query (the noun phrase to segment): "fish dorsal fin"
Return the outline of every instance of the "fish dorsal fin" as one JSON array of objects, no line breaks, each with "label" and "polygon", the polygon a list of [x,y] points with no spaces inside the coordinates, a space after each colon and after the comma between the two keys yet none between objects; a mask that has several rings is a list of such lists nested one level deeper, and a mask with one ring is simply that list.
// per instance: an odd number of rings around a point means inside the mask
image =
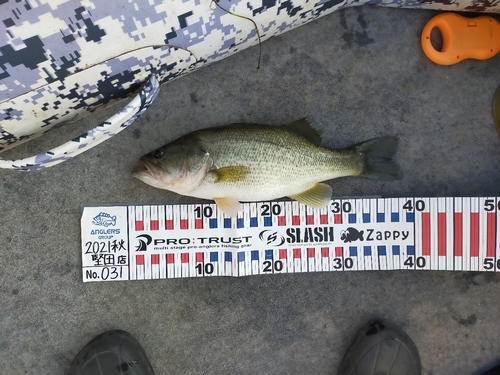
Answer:
[{"label": "fish dorsal fin", "polygon": [[243,180],[249,172],[249,168],[245,166],[227,166],[229,167],[224,167],[213,170],[209,173],[215,173],[216,177],[215,183],[228,182],[235,182]]},{"label": "fish dorsal fin", "polygon": [[309,121],[305,118],[301,119],[285,125],[281,125],[281,127],[289,131],[299,135],[305,138],[315,145],[321,145],[321,137],[319,133],[312,127]]},{"label": "fish dorsal fin", "polygon": [[331,198],[332,193],[332,189],[329,185],[322,183],[316,183],[312,188],[301,193],[293,195],[290,195],[290,198],[297,200],[299,202],[311,207],[320,209],[326,206],[329,202]]},{"label": "fish dorsal fin", "polygon": [[225,198],[214,198],[214,200],[217,205],[219,209],[227,215],[232,217],[236,217],[239,211],[242,211],[242,207],[241,203],[237,200],[233,198],[229,198],[227,197]]}]

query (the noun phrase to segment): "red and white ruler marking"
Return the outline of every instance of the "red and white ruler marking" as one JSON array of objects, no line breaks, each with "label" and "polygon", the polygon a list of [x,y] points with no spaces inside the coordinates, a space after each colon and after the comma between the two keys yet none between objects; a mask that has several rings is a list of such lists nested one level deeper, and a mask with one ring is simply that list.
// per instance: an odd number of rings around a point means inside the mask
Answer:
[{"label": "red and white ruler marking", "polygon": [[500,271],[500,197],[467,198],[379,198],[335,199],[323,210],[315,210],[294,201],[249,203],[243,204],[244,210],[235,218],[228,217],[211,204],[85,207],[81,216],[83,281],[133,280],[215,276],[243,276],[260,274],[335,271],[392,270]]}]

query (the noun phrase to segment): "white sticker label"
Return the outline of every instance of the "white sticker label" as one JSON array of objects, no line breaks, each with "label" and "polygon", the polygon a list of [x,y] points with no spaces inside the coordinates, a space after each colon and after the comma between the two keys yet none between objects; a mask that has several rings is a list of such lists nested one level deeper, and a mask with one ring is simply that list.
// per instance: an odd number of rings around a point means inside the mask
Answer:
[{"label": "white sticker label", "polygon": [[129,280],[129,248],[127,212],[127,207],[85,207],[81,220],[82,232],[82,257],[83,281]]}]

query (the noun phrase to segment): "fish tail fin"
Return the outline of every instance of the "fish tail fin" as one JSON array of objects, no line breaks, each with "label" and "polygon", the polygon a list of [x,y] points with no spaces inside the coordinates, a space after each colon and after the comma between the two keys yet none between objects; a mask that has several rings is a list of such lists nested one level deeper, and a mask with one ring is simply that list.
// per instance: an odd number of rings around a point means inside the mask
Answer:
[{"label": "fish tail fin", "polygon": [[397,149],[398,142],[397,138],[388,136],[373,139],[355,146],[356,150],[362,155],[364,163],[362,171],[359,176],[370,179],[379,180],[391,180],[398,179],[400,174],[399,167],[392,159]]},{"label": "fish tail fin", "polygon": [[364,237],[364,231],[363,230],[359,232],[360,236],[360,241],[364,241],[363,235]]}]

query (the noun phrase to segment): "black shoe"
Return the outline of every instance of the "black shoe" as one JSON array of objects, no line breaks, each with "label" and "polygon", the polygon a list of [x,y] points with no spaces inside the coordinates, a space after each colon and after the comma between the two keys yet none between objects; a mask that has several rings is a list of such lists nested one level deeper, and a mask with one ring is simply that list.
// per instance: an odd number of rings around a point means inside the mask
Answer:
[{"label": "black shoe", "polygon": [[128,333],[124,331],[114,330],[116,331],[108,331],[99,335],[93,339],[82,348],[73,361],[69,370],[69,375],[105,375],[114,374],[119,375],[123,374],[132,375],[154,375],[152,367],[146,356],[145,352],[137,340]]},{"label": "black shoe", "polygon": [[347,352],[343,359],[339,369],[338,375],[421,375],[421,370],[420,359],[418,351],[414,343],[407,334],[392,324],[379,321],[370,324],[359,331],[353,343]]},{"label": "black shoe", "polygon": [[494,367],[483,373],[482,375],[500,375],[500,365],[498,365]]}]

